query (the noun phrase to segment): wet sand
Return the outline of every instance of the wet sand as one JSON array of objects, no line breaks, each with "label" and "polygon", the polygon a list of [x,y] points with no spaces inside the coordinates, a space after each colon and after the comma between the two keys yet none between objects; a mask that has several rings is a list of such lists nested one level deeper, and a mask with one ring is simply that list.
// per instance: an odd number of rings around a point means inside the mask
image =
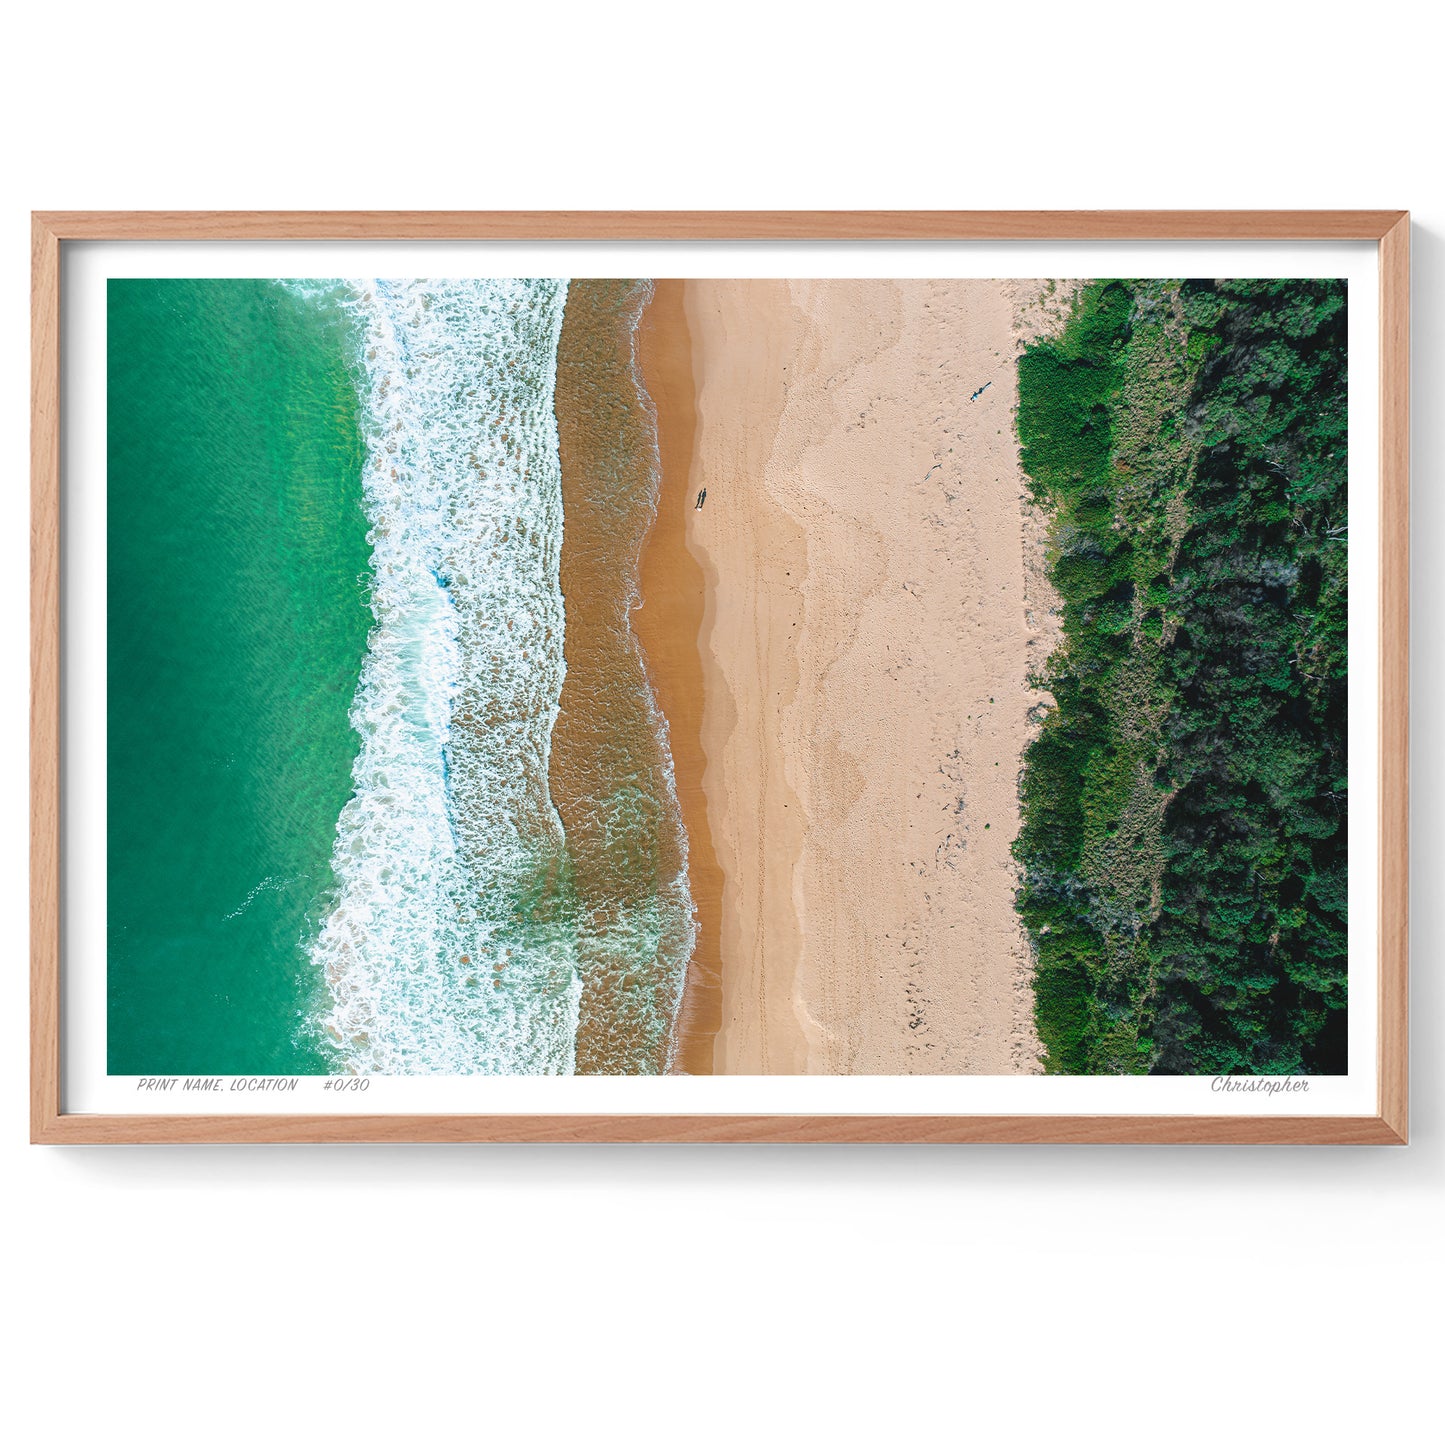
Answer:
[{"label": "wet sand", "polygon": [[[713,1073],[714,1044],[722,1022],[720,943],[723,880],[711,839],[703,786],[706,761],[701,740],[706,691],[699,639],[705,625],[705,604],[709,588],[702,564],[687,543],[688,524],[697,517],[689,481],[696,435],[691,337],[686,324],[683,281],[659,279],[638,331],[638,352],[645,388],[656,409],[662,479],[656,519],[643,554],[641,570],[641,605],[632,613],[632,626],[642,645],[657,703],[668,723],[676,786],[688,837],[688,871],[699,931],[685,986],[675,1067],[691,1075]],[[728,699],[713,689],[713,708],[726,714]]]}]

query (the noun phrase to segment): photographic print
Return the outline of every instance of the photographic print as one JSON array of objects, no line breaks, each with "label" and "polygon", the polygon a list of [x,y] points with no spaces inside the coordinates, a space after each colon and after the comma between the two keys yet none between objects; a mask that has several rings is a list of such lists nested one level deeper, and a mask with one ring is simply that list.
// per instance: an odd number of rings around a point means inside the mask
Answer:
[{"label": "photographic print", "polygon": [[1341,277],[1092,278],[111,278],[106,291],[106,1070],[116,1076],[828,1075],[1331,1076],[1348,1072],[1348,284]]}]

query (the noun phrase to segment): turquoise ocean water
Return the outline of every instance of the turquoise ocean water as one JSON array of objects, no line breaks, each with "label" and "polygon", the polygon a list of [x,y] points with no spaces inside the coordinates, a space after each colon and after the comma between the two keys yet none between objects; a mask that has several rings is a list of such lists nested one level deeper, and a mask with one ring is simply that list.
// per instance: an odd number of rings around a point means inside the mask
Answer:
[{"label": "turquoise ocean water", "polygon": [[312,1072],[331,1066],[303,1021],[317,1009],[320,989],[303,951],[329,889],[336,817],[347,799],[356,740],[348,722],[370,625],[358,394],[347,363],[356,345],[352,319],[266,281],[112,281],[108,309],[108,639],[109,1068],[114,1073]]}]

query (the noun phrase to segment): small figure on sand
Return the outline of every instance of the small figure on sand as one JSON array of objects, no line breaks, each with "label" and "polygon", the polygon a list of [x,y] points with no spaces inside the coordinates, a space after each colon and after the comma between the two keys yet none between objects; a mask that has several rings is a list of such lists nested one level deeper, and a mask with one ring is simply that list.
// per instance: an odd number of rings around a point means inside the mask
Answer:
[{"label": "small figure on sand", "polygon": [[991,379],[974,392],[969,398],[970,402],[975,401],[992,384]]},{"label": "small figure on sand", "polygon": [[707,494],[707,488],[705,487],[698,492],[695,505],[695,510],[701,510],[704,504]]}]

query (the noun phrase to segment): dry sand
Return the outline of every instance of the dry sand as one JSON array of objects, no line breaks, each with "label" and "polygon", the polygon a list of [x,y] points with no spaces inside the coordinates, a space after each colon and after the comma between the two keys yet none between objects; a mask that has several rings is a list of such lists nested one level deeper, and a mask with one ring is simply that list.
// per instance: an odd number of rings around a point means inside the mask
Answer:
[{"label": "dry sand", "polygon": [[659,410],[664,502],[647,552],[638,629],[671,731],[701,930],[683,1018],[681,1068],[722,1073],[1014,1073],[1038,1071],[1026,943],[1013,907],[1018,776],[1036,694],[1026,680],[1052,646],[1039,519],[1024,501],[1012,424],[1018,328],[1038,312],[1036,283],[983,281],[709,281],[662,282],[642,326],[644,378]]}]

